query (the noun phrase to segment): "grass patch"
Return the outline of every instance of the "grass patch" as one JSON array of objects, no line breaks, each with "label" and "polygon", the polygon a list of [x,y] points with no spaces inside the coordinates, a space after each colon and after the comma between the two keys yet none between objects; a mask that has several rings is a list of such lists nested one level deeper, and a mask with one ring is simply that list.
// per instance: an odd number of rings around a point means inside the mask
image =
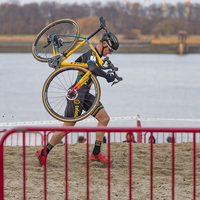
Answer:
[{"label": "grass patch", "polygon": [[7,42],[31,42],[31,43],[35,40],[36,36],[37,35],[0,35],[0,41]]},{"label": "grass patch", "polygon": [[[174,35],[170,36],[166,36],[166,37],[161,36],[157,38],[152,38],[151,40],[151,44],[161,45],[161,44],[165,45],[176,44],[178,43],[178,36]],[[189,35],[188,37],[187,35],[187,39],[186,41],[188,45],[199,45],[200,43],[200,36],[196,35]]]},{"label": "grass patch", "polygon": [[[177,51],[178,35],[174,35],[166,37],[162,37],[156,38],[152,35],[143,35],[139,38],[141,39],[133,40],[129,40],[123,39],[123,35],[117,35],[120,41],[120,47],[118,51],[116,52],[121,53],[176,53]],[[34,41],[36,37],[36,35],[0,35],[0,52],[31,52],[31,48]],[[187,39],[188,49],[188,53],[200,53],[200,35],[190,35]],[[79,49],[75,52],[84,52],[88,50],[89,49],[87,45],[88,44],[85,44]],[[99,37],[93,37],[90,41],[95,47],[98,42],[99,42]]]},{"label": "grass patch", "polygon": [[[122,39],[125,38],[121,35],[117,35],[120,41],[120,43],[127,44],[141,44],[145,43],[149,44],[164,45],[177,44],[178,42],[178,35],[165,36],[160,36],[157,38],[156,38],[152,35],[140,35],[142,36],[138,39],[136,40],[132,40]],[[36,35],[0,35],[0,41],[15,42],[34,42]],[[199,45],[200,43],[200,35],[188,35],[187,38],[187,44],[195,45]],[[97,44],[99,41],[99,37],[94,36],[94,37],[90,39],[91,43]]]}]

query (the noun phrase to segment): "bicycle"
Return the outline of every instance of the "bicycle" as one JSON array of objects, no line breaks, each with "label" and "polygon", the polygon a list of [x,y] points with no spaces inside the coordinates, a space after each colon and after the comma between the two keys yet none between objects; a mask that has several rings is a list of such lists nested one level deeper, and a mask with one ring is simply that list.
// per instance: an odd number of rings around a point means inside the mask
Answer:
[{"label": "bicycle", "polygon": [[[103,61],[100,57],[93,46],[89,41],[93,36],[103,29],[108,32],[106,25],[105,19],[102,17],[100,17],[100,27],[95,31],[88,37],[80,37],[80,30],[79,26],[77,22],[71,19],[63,19],[53,22],[47,26],[37,35],[32,47],[32,53],[35,59],[42,62],[48,62],[49,66],[56,70],[49,76],[45,82],[43,87],[42,94],[43,103],[46,109],[50,115],[59,120],[65,122],[76,122],[84,119],[94,112],[98,104],[100,99],[100,95],[101,91],[99,83],[96,77],[92,72],[87,69],[88,65],[85,63],[68,62],[64,62],[68,57],[84,44],[87,43],[92,50],[96,55],[98,62],[99,66],[104,70],[110,70],[106,73],[112,73],[117,80],[112,83],[112,86],[122,80],[122,77],[119,77],[116,72],[118,68],[114,66],[107,56]],[[66,116],[66,112],[67,103],[70,107],[70,102],[77,104],[79,103],[78,97],[79,95],[78,91],[84,88],[84,84],[91,79],[90,92],[94,97],[93,103],[87,111],[82,110],[82,114],[78,115],[78,107],[75,106],[74,112],[74,116]],[[83,75],[81,79],[77,81],[77,75],[81,75],[79,74]]]}]

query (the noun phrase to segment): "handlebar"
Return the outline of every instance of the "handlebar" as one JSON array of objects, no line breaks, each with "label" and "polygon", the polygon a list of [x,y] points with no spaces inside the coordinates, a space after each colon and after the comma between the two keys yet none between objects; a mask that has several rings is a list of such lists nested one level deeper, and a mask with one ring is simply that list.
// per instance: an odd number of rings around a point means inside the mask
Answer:
[{"label": "handlebar", "polygon": [[118,72],[118,68],[113,65],[113,64],[109,59],[109,57],[105,57],[104,61],[103,59],[105,65],[106,62],[107,64],[107,66],[102,66],[101,69],[106,70],[107,69],[111,69],[106,73],[110,73],[111,74],[112,72],[114,76],[117,80],[118,81],[114,81],[111,86],[112,86],[117,83],[123,80],[123,78],[118,76],[116,72],[117,70]]}]

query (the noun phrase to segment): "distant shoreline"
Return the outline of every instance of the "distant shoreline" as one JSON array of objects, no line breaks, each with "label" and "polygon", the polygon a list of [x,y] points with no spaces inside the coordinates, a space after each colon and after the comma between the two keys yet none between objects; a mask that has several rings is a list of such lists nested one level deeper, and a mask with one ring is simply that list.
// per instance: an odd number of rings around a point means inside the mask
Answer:
[{"label": "distant shoreline", "polygon": [[[128,40],[124,39],[119,36],[120,40],[120,47],[117,52],[118,53],[173,53],[171,54],[179,52],[178,51],[178,37],[175,35],[169,36],[163,37],[165,36],[161,36],[157,38],[151,35],[150,36],[142,35],[141,35],[140,39]],[[35,40],[36,36],[34,35],[0,35],[0,53],[16,53],[31,53],[33,41]],[[200,36],[193,35],[188,37],[187,42],[188,53],[200,53]],[[88,50],[89,48],[87,44],[84,44],[81,48],[76,51],[79,52],[84,52]],[[98,42],[98,38],[94,37],[95,38],[91,38],[90,42],[95,46]]]},{"label": "distant shoreline", "polygon": [[[173,44],[169,45],[162,45],[142,44],[124,44],[122,43],[117,53],[169,53],[174,54],[172,53],[177,53],[177,45]],[[0,45],[0,53],[31,53],[32,45],[32,43],[25,42],[21,43],[15,43],[5,42],[1,42]],[[200,45],[188,45],[188,53],[200,53]],[[81,53],[84,52],[88,50],[88,46],[84,46],[75,52]]]}]

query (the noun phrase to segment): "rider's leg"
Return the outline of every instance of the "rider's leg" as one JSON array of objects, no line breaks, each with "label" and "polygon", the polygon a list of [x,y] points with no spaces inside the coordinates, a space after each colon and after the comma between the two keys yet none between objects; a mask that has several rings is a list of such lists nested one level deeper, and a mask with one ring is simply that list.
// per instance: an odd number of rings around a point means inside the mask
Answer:
[{"label": "rider's leg", "polygon": [[[38,158],[40,166],[43,166],[45,163],[45,155],[49,155],[48,154],[56,144],[58,144],[65,135],[65,132],[61,131],[58,131],[54,133],[51,139],[46,146],[43,146],[45,147],[41,150],[36,151],[36,154]],[[76,124],[74,123],[66,123],[66,122],[62,125],[65,126],[73,126]],[[44,149],[46,149],[46,154],[44,150]]]},{"label": "rider's leg", "polygon": [[[103,107],[95,116],[95,117],[98,121],[98,127],[106,127],[109,122],[110,119],[107,113]],[[96,139],[94,149],[93,148],[93,153],[91,153],[95,156],[97,156],[101,151],[101,145],[105,132],[96,132]]]},{"label": "rider's leg", "polygon": [[[79,106],[78,107],[78,113],[76,114],[80,115],[82,111],[82,109],[83,101],[85,93],[84,91],[79,93],[79,99],[75,100],[79,103],[77,104],[75,104],[74,101],[68,101],[65,111],[65,116],[69,117],[73,117],[75,114],[75,107]],[[56,144],[58,144],[65,135],[65,132],[61,131],[56,131],[58,132],[55,132],[50,140],[46,146],[45,146],[47,151],[47,155],[53,148]],[[75,122],[67,122],[63,123],[63,126],[74,126],[75,124]],[[44,154],[44,148],[41,152],[42,157]]]},{"label": "rider's leg", "polygon": [[[65,135],[66,132],[58,131],[56,132],[55,132],[49,142],[52,146],[54,146],[60,142]],[[64,128],[66,126],[73,126],[76,124],[74,123],[64,122],[63,124]]]},{"label": "rider's leg", "polygon": [[[46,146],[45,145],[47,152],[47,156],[48,154],[48,153],[52,150],[54,146],[60,142],[65,135],[66,132],[60,131],[56,131],[53,135],[52,137]],[[76,123],[71,123],[65,122],[64,121],[63,126],[74,126],[75,124]],[[42,157],[44,154],[44,147],[41,152]]]},{"label": "rider's leg", "polygon": [[[108,124],[110,120],[110,118],[107,113],[105,109],[103,107],[96,115],[95,117],[98,121],[98,127],[106,127]],[[102,141],[104,136],[105,132],[96,132],[96,140]]]}]

